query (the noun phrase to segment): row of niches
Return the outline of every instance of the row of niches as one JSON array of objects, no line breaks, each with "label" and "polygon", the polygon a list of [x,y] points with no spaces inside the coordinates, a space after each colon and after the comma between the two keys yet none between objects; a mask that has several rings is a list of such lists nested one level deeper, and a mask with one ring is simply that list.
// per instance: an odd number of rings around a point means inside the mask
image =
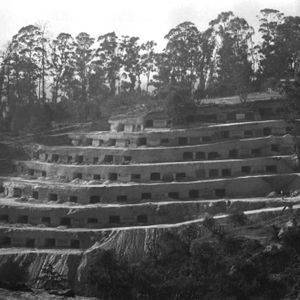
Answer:
[{"label": "row of niches", "polygon": [[213,180],[196,181],[186,182],[177,182],[158,184],[132,185],[92,186],[90,187],[86,185],[77,186],[61,184],[62,185],[38,185],[33,182],[18,182],[10,181],[4,182],[1,188],[2,196],[6,198],[5,201],[28,202],[28,205],[42,203],[53,205],[65,204],[71,207],[78,204],[97,207],[103,204],[113,204],[111,203],[126,204],[136,203],[140,204],[149,203],[173,202],[193,200],[200,200],[215,199],[227,197],[236,198],[259,197],[266,197],[270,192],[280,188],[278,182],[285,184],[287,186],[292,183],[296,186],[300,178],[295,174],[281,174],[273,175],[261,175]]},{"label": "row of niches", "polygon": [[[262,139],[257,142],[239,143],[236,148],[229,148],[231,145],[215,145],[209,148],[218,148],[218,151],[188,151],[184,148],[174,149],[153,149],[142,152],[144,153],[134,151],[131,155],[119,155],[105,154],[100,157],[98,156],[90,156],[90,153],[85,154],[57,153],[46,152],[36,153],[32,158],[41,161],[51,163],[85,165],[117,164],[124,165],[140,163],[172,162],[177,161],[202,160],[230,159],[237,158],[245,158],[276,155],[288,155],[294,153],[294,146],[290,144],[274,144],[276,143],[269,144],[270,141],[264,142]],[[204,148],[203,146],[199,146],[196,148]],[[252,143],[254,146],[250,147]]]},{"label": "row of niches", "polygon": [[131,183],[164,182],[191,181],[227,177],[235,177],[262,174],[291,173],[296,171],[296,163],[292,156],[276,156],[272,157],[261,157],[246,159],[220,160],[197,162],[187,162],[179,164],[174,163],[170,164],[142,166],[137,165],[130,168],[124,168],[129,166],[118,167],[117,165],[113,165],[108,168],[92,166],[87,167],[59,165],[47,165],[46,170],[41,170],[39,165],[34,166],[34,162],[27,162],[20,168],[20,172],[27,179],[39,179],[42,177],[56,181],[76,183],[81,180],[85,182],[91,182],[91,184],[100,184]]},{"label": "row of niches", "polygon": [[112,163],[121,164],[130,164],[132,161],[132,156],[124,155],[126,156],[118,156],[118,157],[111,155],[108,154],[101,158],[95,156],[91,157],[88,157],[84,155],[63,155],[55,153],[47,153],[44,152],[40,153],[34,153],[33,158],[42,161],[52,163],[77,164],[75,165],[84,164],[114,164]]},{"label": "row of niches", "polygon": [[57,238],[50,238],[38,239],[28,234],[29,237],[25,236],[21,237],[13,237],[6,235],[2,234],[4,235],[0,235],[0,247],[5,248],[15,247],[36,248],[44,248],[48,249],[57,248],[78,249],[82,248],[80,239],[71,239],[67,241],[61,242],[62,241],[55,239]]},{"label": "row of niches", "polygon": [[[0,187],[0,196],[7,197],[11,197],[22,200],[20,202],[31,202],[36,203],[36,200],[40,200],[40,202],[61,203],[68,202],[71,204],[91,204],[106,203],[106,198],[99,194],[84,195],[84,201],[74,193],[70,192],[69,194],[51,191],[47,192],[44,188],[40,190],[38,188],[28,189],[17,187]],[[141,192],[138,199],[142,202],[155,201],[159,201],[163,199],[164,201],[181,200],[192,200],[210,198],[221,198],[226,197],[226,188],[205,189],[204,190],[192,188],[182,192],[174,191],[154,193],[148,192]],[[114,196],[113,202],[121,203],[132,202],[129,194],[117,194]]]},{"label": "row of niches", "polygon": [[[207,214],[225,214],[233,211],[246,209],[247,210],[278,206],[281,204],[278,200],[258,201],[254,198],[246,201],[234,200],[226,198],[226,189],[219,188],[214,190],[214,195],[224,199],[204,201],[196,199],[204,192],[197,189],[189,190],[189,197],[194,201],[173,201],[181,196],[179,192],[169,192],[167,196],[173,200],[169,202],[146,202],[142,204],[134,205],[117,205],[102,206],[98,205],[69,207],[65,205],[35,205],[20,203],[15,199],[10,203],[2,201],[0,202],[6,204],[2,206],[0,214],[0,227],[13,225],[13,227],[19,228],[25,225],[30,226],[57,228],[83,228],[104,229],[118,227],[123,227],[162,224],[168,224],[182,222],[188,219],[194,219],[203,217]],[[143,197],[150,198],[152,194],[147,195],[143,195]]]},{"label": "row of niches", "polygon": [[[189,132],[187,131],[185,136],[176,136],[175,134],[167,133],[159,133],[157,137],[149,138],[146,136],[127,138],[109,138],[108,134],[106,140],[98,138],[89,138],[89,137],[80,139],[72,137],[72,145],[77,146],[109,147],[133,147],[131,148],[140,147],[157,147],[162,146],[166,147],[171,146],[175,146],[196,145],[231,139],[236,139],[258,137],[273,135],[283,135],[291,132],[291,127],[273,129],[272,127],[266,127],[262,128],[249,124],[250,129],[243,130],[236,127],[231,130],[213,130],[208,130],[202,136],[196,135],[189,136]],[[164,135],[164,137],[160,136]]]},{"label": "row of niches", "polygon": [[[6,213],[2,210],[0,217],[0,224],[15,224],[17,227],[25,224],[42,227],[56,227],[79,228],[105,228],[119,226],[127,226],[148,224],[148,214],[141,214],[135,215],[133,211],[127,210],[126,214],[122,215],[118,215],[118,212],[113,212],[107,215],[100,212],[96,214],[92,212],[89,214],[85,212],[74,214],[70,216],[66,216],[58,210],[54,212],[43,212],[43,210],[39,211],[35,210],[35,214],[32,210],[27,211],[28,214],[25,214],[24,209],[21,208],[22,214],[17,214],[16,211],[10,211]],[[152,216],[151,224],[155,221],[155,217]],[[146,210],[143,207],[142,210]]]},{"label": "row of niches", "polygon": [[[3,206],[1,207],[0,218],[0,223],[3,226],[9,225],[20,228],[25,224],[29,226],[45,227],[68,228],[92,228],[97,229],[130,226],[136,226],[160,224],[165,224],[177,222],[182,222],[187,219],[191,219],[203,217],[205,213],[213,214],[220,213],[226,213],[231,202],[225,199],[210,201],[197,200],[201,191],[195,189],[189,191],[189,197],[196,200],[191,201],[149,202],[136,205],[118,205],[102,206],[98,205],[69,207],[65,205],[38,205],[30,203],[20,203],[15,199],[11,199],[10,203],[2,199]],[[226,189],[214,189],[215,196],[222,196],[226,195]],[[169,192],[168,197],[173,200],[179,198],[179,192]],[[246,207],[257,208],[258,202],[252,201]],[[95,200],[99,201],[99,196],[91,196],[90,199],[93,203]],[[150,192],[147,196],[145,193],[141,196],[148,199],[152,197]],[[50,197],[58,198],[58,194],[51,193]],[[126,196],[122,194],[122,202]],[[20,189],[14,191],[20,194]],[[34,191],[34,197],[38,191]],[[241,207],[242,203],[237,206]]]}]

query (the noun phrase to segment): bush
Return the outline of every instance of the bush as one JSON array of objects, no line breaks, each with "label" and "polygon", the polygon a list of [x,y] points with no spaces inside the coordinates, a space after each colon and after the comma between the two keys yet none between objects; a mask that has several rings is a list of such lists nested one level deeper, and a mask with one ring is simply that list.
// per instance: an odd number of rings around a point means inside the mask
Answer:
[{"label": "bush", "polygon": [[236,226],[243,226],[247,224],[248,223],[248,219],[244,212],[236,212],[232,214],[229,217],[230,221]]},{"label": "bush", "polygon": [[299,253],[300,253],[300,228],[298,225],[297,227],[293,227],[289,228],[285,231],[281,237],[281,239],[284,245],[290,247],[294,249]]},{"label": "bush", "polygon": [[226,253],[230,254],[234,254],[238,252],[242,249],[242,244],[243,246],[244,239],[232,236],[226,236],[223,242],[224,249]]},{"label": "bush", "polygon": [[209,229],[209,230],[213,230],[216,225],[216,223],[217,223],[213,217],[206,216],[203,222],[203,226]]},{"label": "bush", "polygon": [[90,271],[88,275],[88,281],[92,286],[96,287],[97,296],[102,299],[114,299],[123,300],[132,299],[132,288],[133,283],[132,280],[133,276],[125,261],[121,261],[116,258],[115,253],[111,250],[108,251],[104,250],[98,254],[94,263],[91,267]]},{"label": "bush", "polygon": [[28,271],[25,265],[19,263],[11,260],[10,260],[0,266],[0,286],[2,281],[9,284],[13,286],[18,285],[24,284],[27,282],[28,276]]}]

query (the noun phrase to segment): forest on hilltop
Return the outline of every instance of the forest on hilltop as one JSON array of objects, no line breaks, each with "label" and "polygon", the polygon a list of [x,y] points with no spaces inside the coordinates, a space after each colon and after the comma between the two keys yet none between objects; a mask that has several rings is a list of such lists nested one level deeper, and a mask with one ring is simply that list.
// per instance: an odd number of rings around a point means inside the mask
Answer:
[{"label": "forest on hilltop", "polygon": [[[165,36],[167,46],[160,52],[156,51],[156,41],[140,42],[139,37],[129,36],[118,36],[114,31],[95,38],[84,32],[79,33],[76,37],[64,32],[51,39],[45,25],[29,25],[21,28],[2,51],[0,61],[0,122],[2,129],[13,131],[51,126],[51,121],[62,122],[96,120],[103,114],[109,115],[120,107],[130,107],[147,100],[164,99],[174,90],[184,91],[185,98],[193,101],[205,98],[238,95],[242,98],[246,98],[248,93],[278,87],[280,80],[296,78],[300,67],[300,16],[286,16],[278,10],[264,9],[259,12],[259,33],[255,33],[254,29],[245,19],[234,15],[232,11],[220,13],[217,18],[209,22],[208,28],[201,32],[194,23],[184,22],[171,29]],[[254,38],[255,34],[260,34],[260,39]]]}]

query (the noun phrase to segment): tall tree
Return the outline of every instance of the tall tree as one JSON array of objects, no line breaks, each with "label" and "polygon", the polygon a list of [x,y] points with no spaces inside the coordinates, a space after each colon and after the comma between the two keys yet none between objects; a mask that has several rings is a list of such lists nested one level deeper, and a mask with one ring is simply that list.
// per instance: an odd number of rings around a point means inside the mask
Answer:
[{"label": "tall tree", "polygon": [[203,98],[204,98],[206,94],[206,90],[207,90],[211,82],[214,75],[214,50],[216,46],[216,42],[212,35],[212,29],[210,28],[203,32],[199,33],[199,44],[201,51],[198,51],[198,57],[196,67],[197,80],[198,84],[194,96],[198,101]]},{"label": "tall tree", "polygon": [[170,71],[169,80],[171,82],[175,82],[191,89],[191,90],[195,88],[195,84],[197,79],[196,72],[198,61],[198,54],[200,50],[199,39],[199,32],[197,28],[193,23],[189,22],[184,22],[169,31],[169,32],[165,37],[168,41],[166,47],[164,51],[166,55],[167,59],[168,66]]},{"label": "tall tree", "polygon": [[122,36],[120,43],[121,59],[123,70],[122,74],[125,79],[129,78],[129,82],[125,81],[123,85],[126,90],[128,86],[129,91],[132,92],[135,90],[136,84],[139,91],[141,88],[141,76],[142,70],[140,52],[141,47],[138,43],[139,38],[137,37]]},{"label": "tall tree", "polygon": [[29,103],[34,103],[37,99],[37,80],[40,74],[39,63],[39,59],[40,43],[42,35],[40,30],[37,26],[31,25],[27,25],[29,26],[22,27],[19,31],[13,38],[11,44],[11,50],[14,54],[15,61],[14,62],[16,67],[15,69],[16,73],[15,75],[17,82],[19,92],[18,93],[21,98]]},{"label": "tall tree", "polygon": [[70,97],[70,92],[75,66],[75,45],[74,40],[70,34],[66,33],[61,33],[51,42],[51,67],[50,72],[52,79],[51,89],[52,95],[52,100],[55,104],[63,94],[65,99]]},{"label": "tall tree", "polygon": [[253,28],[249,25],[245,19],[237,17],[231,12],[223,12],[214,20],[210,22],[211,30],[211,35],[215,38],[214,60],[213,73],[214,71],[213,88],[218,96],[223,96],[235,94],[239,94],[242,101],[246,99],[245,96],[249,89],[251,82],[251,77],[253,73],[251,57],[252,37],[254,33]]},{"label": "tall tree", "polygon": [[146,78],[146,90],[148,93],[150,84],[151,76],[154,72],[156,70],[155,61],[155,52],[154,48],[157,44],[153,41],[146,41],[148,42],[142,44],[141,47],[141,64],[142,72]]},{"label": "tall tree", "polygon": [[48,57],[49,53],[50,42],[47,31],[47,24],[45,23],[41,23],[36,25],[39,29],[40,34],[39,38],[37,42],[38,43],[36,49],[39,68],[40,72],[38,80],[38,97],[40,101],[40,98],[44,104],[46,101],[46,82],[47,72],[50,66]]},{"label": "tall tree", "polygon": [[280,68],[279,74],[282,77],[289,79],[292,78],[296,78],[298,75],[300,64],[300,17],[293,17],[285,17],[283,22],[277,26],[277,32],[276,36],[274,40],[274,55],[277,59],[278,68]]},{"label": "tall tree", "polygon": [[75,55],[76,73],[79,85],[80,85],[80,91],[79,100],[83,102],[87,102],[89,95],[88,96],[89,88],[89,81],[92,69],[91,64],[92,66],[93,52],[92,46],[94,43],[94,38],[90,37],[90,35],[86,33],[82,32],[75,38]]},{"label": "tall tree", "polygon": [[121,60],[119,48],[119,41],[117,36],[115,32],[111,32],[104,35],[99,36],[98,41],[99,45],[96,51],[96,55],[98,59],[99,65],[102,65],[103,71],[104,69],[106,79],[109,86],[111,95],[116,95],[116,90],[117,80],[119,80],[120,71],[121,65]]},{"label": "tall tree", "polygon": [[261,80],[264,81],[270,80],[271,78],[276,77],[280,78],[280,75],[279,75],[281,67],[278,65],[281,65],[280,59],[279,59],[275,52],[276,44],[275,40],[277,35],[278,26],[283,22],[284,15],[280,11],[273,9],[269,9],[267,8],[260,11],[259,20],[260,24],[259,31],[262,36],[262,42],[260,46],[260,68]]},{"label": "tall tree", "polygon": [[5,91],[6,65],[6,59],[7,59],[5,51],[4,51],[0,53],[0,124],[3,122],[6,116],[6,110],[8,106],[7,99],[4,98]]}]

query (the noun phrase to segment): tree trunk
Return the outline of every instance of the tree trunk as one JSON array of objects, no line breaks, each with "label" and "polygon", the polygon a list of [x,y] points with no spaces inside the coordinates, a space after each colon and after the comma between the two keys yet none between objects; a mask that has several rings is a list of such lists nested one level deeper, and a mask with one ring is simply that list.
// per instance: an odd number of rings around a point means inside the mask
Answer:
[{"label": "tree trunk", "polygon": [[45,56],[43,52],[42,61],[42,101],[44,104],[46,100],[45,85]]}]

